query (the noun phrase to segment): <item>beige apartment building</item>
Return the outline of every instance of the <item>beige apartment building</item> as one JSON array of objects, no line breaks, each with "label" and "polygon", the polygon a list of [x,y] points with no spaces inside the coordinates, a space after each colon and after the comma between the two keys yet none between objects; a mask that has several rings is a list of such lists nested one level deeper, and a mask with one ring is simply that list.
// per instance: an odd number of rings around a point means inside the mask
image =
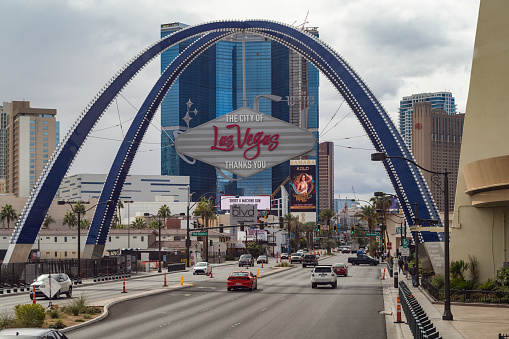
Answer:
[{"label": "beige apartment building", "polygon": [[6,119],[5,134],[5,193],[11,193],[17,197],[28,197],[43,170],[44,166],[48,163],[50,158],[56,147],[57,140],[57,122],[55,117],[57,113],[56,109],[32,108],[29,101],[14,101],[10,103],[4,102],[2,112]]},{"label": "beige apartment building", "polygon": [[334,146],[333,142],[323,142],[319,144],[319,156],[318,163],[319,161],[318,184],[318,199],[319,211],[323,211],[325,209],[330,209],[334,210]]}]

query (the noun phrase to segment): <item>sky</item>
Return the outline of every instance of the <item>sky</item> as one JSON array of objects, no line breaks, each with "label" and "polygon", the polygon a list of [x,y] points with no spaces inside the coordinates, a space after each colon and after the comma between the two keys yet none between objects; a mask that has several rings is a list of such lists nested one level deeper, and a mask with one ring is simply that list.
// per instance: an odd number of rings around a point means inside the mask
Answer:
[{"label": "sky", "polygon": [[[451,91],[456,99],[458,112],[465,113],[479,5],[479,0],[428,0],[424,2],[404,0],[368,0],[270,1],[190,0],[186,1],[136,0],[0,0],[2,30],[0,34],[0,103],[22,100],[30,101],[32,107],[57,109],[57,118],[60,122],[60,132],[63,137],[77,117],[110,78],[135,55],[159,39],[161,24],[179,22],[194,25],[210,21],[238,19],[266,19],[297,26],[317,27],[322,40],[342,56],[364,80],[385,108],[397,126],[399,101],[405,96],[424,92]],[[320,77],[320,142],[333,141],[335,145],[335,198],[353,198],[369,200],[374,191],[395,192],[381,163],[369,161],[374,149],[356,117],[326,78]],[[160,75],[160,60],[158,57],[131,82],[99,121],[67,174],[88,173],[107,173],[129,123]],[[160,117],[156,115],[131,168],[130,174],[160,174]]]}]

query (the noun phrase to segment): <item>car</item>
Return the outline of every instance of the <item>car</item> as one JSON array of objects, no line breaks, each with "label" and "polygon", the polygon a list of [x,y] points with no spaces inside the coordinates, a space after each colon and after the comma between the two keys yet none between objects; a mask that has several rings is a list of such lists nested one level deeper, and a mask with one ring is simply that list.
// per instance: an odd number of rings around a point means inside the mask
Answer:
[{"label": "car", "polygon": [[202,274],[209,275],[211,271],[211,267],[209,263],[204,261],[200,262],[198,262],[193,268],[193,275],[200,274]]},{"label": "car", "polygon": [[348,267],[346,264],[342,263],[335,263],[337,264],[333,264],[332,267],[337,276],[341,275],[346,276],[348,275]]},{"label": "car", "polygon": [[250,271],[234,271],[229,275],[227,282],[227,290],[230,291],[236,289],[247,289],[252,291],[257,289],[257,276],[252,274]]},{"label": "car", "polygon": [[238,262],[239,266],[239,267],[248,266],[254,266],[254,259],[251,254],[242,254],[240,257]]},{"label": "car", "polygon": [[264,255],[260,255],[257,260],[257,262],[258,264],[263,263],[268,263],[268,257]]},{"label": "car", "polygon": [[286,259],[284,260],[288,260],[288,253],[282,253],[280,257],[281,260]]},{"label": "car", "polygon": [[302,263],[302,257],[297,253],[292,253],[290,257],[290,262],[292,263],[296,262],[298,263]]},{"label": "car", "polygon": [[59,331],[55,329],[43,328],[12,328],[8,329],[0,330],[0,338],[8,338],[39,339],[44,339],[48,338],[57,339],[69,339],[66,335]]},{"label": "car", "polygon": [[302,267],[305,268],[308,266],[316,266],[318,263],[317,256],[313,254],[305,254],[302,259]]},{"label": "car", "polygon": [[[59,299],[61,294],[66,294],[68,298],[72,298],[72,282],[70,278],[66,274],[62,273],[52,273],[51,276],[52,281],[56,281],[60,285],[60,289],[54,294],[53,299]],[[30,299],[33,299],[33,294],[35,289],[35,297],[47,297],[43,290],[49,282],[50,274],[42,274],[30,285],[30,289],[29,293]]]},{"label": "car", "polygon": [[337,286],[337,277],[331,265],[319,265],[315,266],[311,274],[311,284],[312,288],[316,288],[319,285],[330,285],[334,290]]},{"label": "car", "polygon": [[305,251],[301,249],[302,250],[298,250],[297,252],[302,258],[304,256],[305,252]]},{"label": "car", "polygon": [[349,247],[343,247],[342,249],[342,253],[350,253],[350,251],[351,251]]},{"label": "car", "polygon": [[374,266],[378,265],[379,262],[378,259],[376,259],[368,255],[362,254],[358,254],[357,257],[349,257],[348,259],[348,263],[350,263],[353,265],[368,264],[372,266]]}]

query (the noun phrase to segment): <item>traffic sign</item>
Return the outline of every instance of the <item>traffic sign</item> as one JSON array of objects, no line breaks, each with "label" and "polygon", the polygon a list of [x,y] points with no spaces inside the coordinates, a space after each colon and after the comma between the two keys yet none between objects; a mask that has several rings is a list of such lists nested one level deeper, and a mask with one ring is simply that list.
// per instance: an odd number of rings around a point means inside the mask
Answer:
[{"label": "traffic sign", "polygon": [[408,248],[409,243],[409,239],[402,239],[402,247],[404,248]]},{"label": "traffic sign", "polygon": [[366,233],[366,236],[378,236],[378,233],[368,233],[370,232]]},{"label": "traffic sign", "polygon": [[402,252],[401,250],[401,255],[404,256],[409,256],[410,254],[410,249],[408,248],[403,248]]},{"label": "traffic sign", "polygon": [[391,242],[387,242],[387,249],[390,250],[392,249],[392,243]]},{"label": "traffic sign", "polygon": [[207,236],[208,234],[208,232],[192,232],[192,236]]}]

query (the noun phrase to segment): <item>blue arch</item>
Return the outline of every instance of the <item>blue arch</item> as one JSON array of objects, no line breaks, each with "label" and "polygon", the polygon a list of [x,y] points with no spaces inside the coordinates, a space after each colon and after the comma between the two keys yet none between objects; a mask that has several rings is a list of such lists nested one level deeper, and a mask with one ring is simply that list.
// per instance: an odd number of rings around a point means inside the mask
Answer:
[{"label": "blue arch", "polygon": [[[92,128],[117,95],[146,64],[166,49],[187,39],[209,33],[233,33],[243,31],[267,36],[296,51],[305,57],[327,77],[344,98],[363,126],[376,150],[385,152],[390,156],[413,158],[387,113],[367,86],[342,57],[320,40],[294,28],[280,23],[260,20],[252,21],[224,21],[207,23],[186,28],[160,40],[139,54],[111,79],[81,114],[66,135],[43,172],[24,209],[11,239],[11,243],[5,261],[24,261],[23,255],[17,255],[15,245],[26,244],[33,244],[60,183]],[[419,216],[424,219],[439,219],[436,207],[420,171],[412,164],[400,159],[388,159],[383,163],[399,199],[408,224],[413,226],[413,213],[410,203],[417,203],[419,207]],[[126,144],[126,138],[112,166],[119,166],[121,162],[131,161],[136,150]],[[105,238],[111,219],[103,217],[99,227],[90,237],[97,243]],[[106,182],[112,187],[110,197],[117,198],[112,200],[117,201],[122,186]],[[203,46],[217,38],[216,34],[208,34],[200,40]],[[113,215],[115,206],[101,206],[103,215]],[[125,180],[130,164],[115,179],[107,178],[117,182],[121,176]],[[184,61],[187,66],[198,55],[189,55]],[[424,241],[437,241],[438,237],[428,234]],[[143,126],[137,132],[137,140],[144,135]],[[158,82],[158,91],[162,91],[164,86]],[[154,110],[158,107],[148,105],[149,110]],[[134,138],[130,145],[138,145]]]}]

